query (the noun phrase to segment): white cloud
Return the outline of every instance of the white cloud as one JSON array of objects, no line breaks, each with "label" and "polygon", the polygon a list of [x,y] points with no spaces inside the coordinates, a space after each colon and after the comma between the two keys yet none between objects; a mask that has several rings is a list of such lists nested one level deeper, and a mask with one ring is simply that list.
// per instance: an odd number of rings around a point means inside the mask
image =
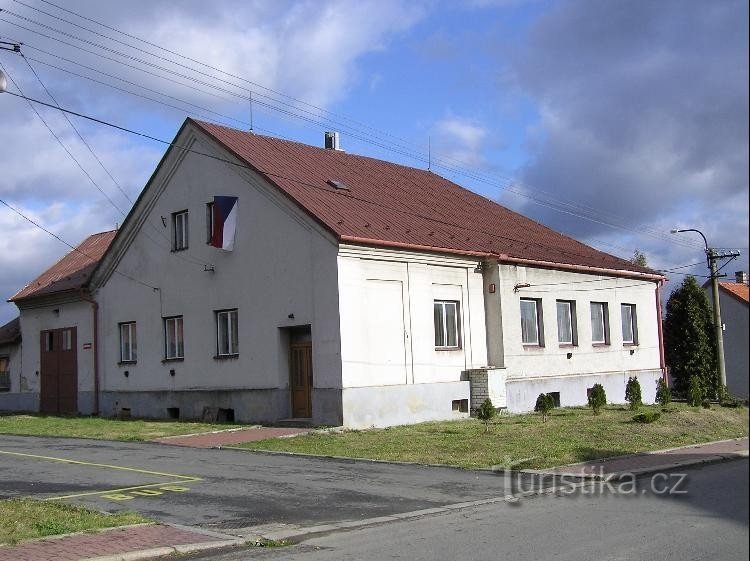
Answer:
[{"label": "white cloud", "polygon": [[487,162],[482,153],[483,146],[488,136],[488,130],[482,125],[469,119],[451,116],[436,123],[433,128],[434,137],[433,146],[435,157],[445,159],[447,165],[476,168],[486,168]]}]

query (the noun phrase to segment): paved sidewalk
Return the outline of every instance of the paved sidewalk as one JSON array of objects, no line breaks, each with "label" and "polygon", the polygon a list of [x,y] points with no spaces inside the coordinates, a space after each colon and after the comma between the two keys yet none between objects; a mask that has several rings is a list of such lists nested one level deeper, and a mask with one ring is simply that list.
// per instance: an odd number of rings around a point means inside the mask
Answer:
[{"label": "paved sidewalk", "polygon": [[295,436],[308,433],[311,429],[300,428],[259,427],[243,429],[235,429],[224,431],[159,438],[154,441],[164,444],[200,448],[213,448],[272,438]]},{"label": "paved sidewalk", "polygon": [[558,475],[570,475],[582,477],[607,478],[616,477],[625,473],[638,475],[698,464],[715,462],[744,457],[748,457],[748,437],[743,438],[714,442],[646,453],[615,457],[572,464],[534,472]]},{"label": "paved sidewalk", "polygon": [[150,524],[111,529],[93,533],[81,533],[64,536],[44,538],[25,542],[17,545],[0,546],[0,561],[76,561],[98,559],[143,559],[180,552],[191,551],[212,547],[235,545],[232,540],[218,538],[216,534],[212,535],[159,524]]}]

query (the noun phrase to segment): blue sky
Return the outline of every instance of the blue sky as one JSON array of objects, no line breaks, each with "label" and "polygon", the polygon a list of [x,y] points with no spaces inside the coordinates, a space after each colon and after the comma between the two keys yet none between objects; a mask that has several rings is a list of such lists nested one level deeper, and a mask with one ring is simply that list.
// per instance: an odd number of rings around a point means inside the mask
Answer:
[{"label": "blue sky", "polygon": [[[239,128],[249,120],[248,88],[260,103],[270,94],[276,107],[317,121],[313,123],[253,104],[255,130],[321,146],[325,129],[340,129],[344,149],[423,168],[430,143],[435,172],[609,253],[630,257],[636,248],[645,252],[653,268],[668,268],[703,261],[699,238],[669,236],[672,226],[701,228],[714,246],[739,248],[743,255],[728,271],[748,268],[748,9],[745,1],[530,1],[518,0],[313,2],[160,0],[115,3],[86,0],[0,0],[0,40],[20,40],[31,65],[61,105],[170,140],[187,115],[206,115],[194,105],[231,117],[208,116]],[[0,196],[73,244],[124,219],[70,159],[23,100],[0,95],[0,121],[3,125]],[[66,246],[0,207],[0,293],[6,299],[67,251]],[[84,137],[131,200],[135,198],[163,153],[164,146],[75,119]],[[97,183],[125,213],[131,205],[58,113],[42,108],[42,115]],[[27,64],[15,54],[0,51],[0,61],[28,96],[49,100]],[[80,74],[179,106],[176,110],[70,74]],[[244,82],[173,54],[177,52],[250,81]],[[85,16],[169,50],[165,51],[80,17]],[[0,304],[0,324],[15,315],[14,305]],[[313,105],[304,105],[263,90],[263,86]],[[702,265],[679,270],[705,275]]]}]

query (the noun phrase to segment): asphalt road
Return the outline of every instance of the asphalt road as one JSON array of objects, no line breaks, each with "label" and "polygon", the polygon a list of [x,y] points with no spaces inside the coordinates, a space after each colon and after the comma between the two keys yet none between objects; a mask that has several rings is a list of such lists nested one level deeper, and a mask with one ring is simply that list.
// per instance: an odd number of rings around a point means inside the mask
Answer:
[{"label": "asphalt road", "polygon": [[319,459],[228,450],[196,449],[147,443],[127,443],[90,440],[0,436],[0,498],[16,496],[59,497],[103,510],[132,509],[165,522],[203,527],[240,535],[249,527],[279,524],[302,526],[356,520],[505,495],[508,491],[503,477],[492,473],[440,468]]},{"label": "asphalt road", "polygon": [[[654,480],[650,477],[639,479],[634,494],[628,489],[603,490],[595,484],[576,494],[559,496],[544,495],[522,500],[515,504],[499,503],[438,515],[386,524],[309,540],[292,547],[244,550],[222,555],[204,555],[190,558],[217,561],[273,560],[340,561],[366,560],[370,561],[407,559],[411,561],[468,559],[475,561],[484,560],[637,561],[748,560],[748,460],[743,460],[680,471],[689,475],[678,483],[679,476]],[[687,491],[683,494],[660,494],[666,488]],[[651,491],[652,482],[658,494]]]}]

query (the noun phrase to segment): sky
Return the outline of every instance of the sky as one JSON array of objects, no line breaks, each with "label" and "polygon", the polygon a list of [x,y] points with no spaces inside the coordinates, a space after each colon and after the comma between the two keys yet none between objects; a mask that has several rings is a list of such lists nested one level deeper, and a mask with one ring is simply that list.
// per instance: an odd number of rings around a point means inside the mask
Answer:
[{"label": "sky", "polygon": [[[603,251],[629,259],[638,248],[654,269],[670,270],[670,288],[683,280],[684,274],[707,275],[702,241],[697,234],[669,234],[671,228],[697,228],[706,235],[712,247],[737,249],[742,255],[724,271],[748,270],[748,2],[740,0],[559,0],[470,0],[460,1],[378,0],[338,1],[214,0],[101,2],[94,0],[0,0],[0,41],[21,41],[24,57],[0,49],[0,60],[11,79],[7,89],[51,103],[50,93],[61,106],[170,141],[187,115],[321,146],[325,130],[339,130],[343,149],[432,171]],[[71,116],[81,138],[57,110],[39,107],[38,112],[69,153],[22,98],[0,95],[0,198],[73,246],[92,233],[115,228],[122,220],[166,149],[164,145]],[[0,326],[18,313],[6,300],[69,250],[63,243],[0,204]]]}]

